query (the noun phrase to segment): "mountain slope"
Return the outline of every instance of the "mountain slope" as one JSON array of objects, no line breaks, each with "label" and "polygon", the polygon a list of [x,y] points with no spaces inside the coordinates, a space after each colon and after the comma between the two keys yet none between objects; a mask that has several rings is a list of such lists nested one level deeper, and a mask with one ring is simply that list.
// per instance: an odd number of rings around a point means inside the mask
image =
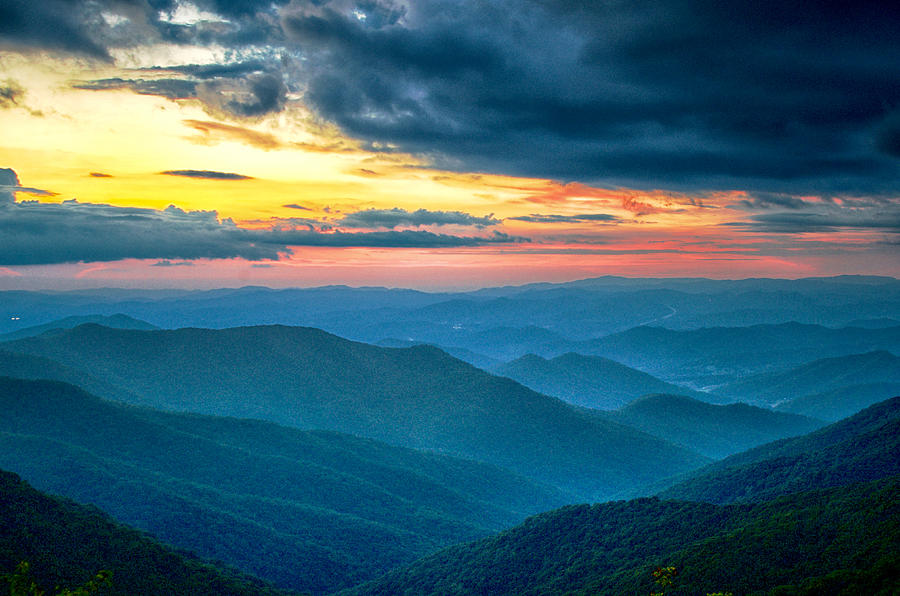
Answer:
[{"label": "mountain slope", "polygon": [[565,497],[494,467],[327,432],[306,432],[262,422],[168,413],[107,402],[62,383],[3,378],[0,387],[0,467],[14,471],[40,489],[99,506],[118,519],[149,532],[170,543],[225,562],[286,587],[319,593],[368,579],[447,544],[482,536],[510,525],[531,514],[562,503]]},{"label": "mountain slope", "polygon": [[900,358],[884,350],[817,360],[783,372],[757,375],[722,387],[717,391],[734,399],[773,405],[814,394],[832,391],[853,385],[876,383],[900,383]]},{"label": "mountain slope", "polygon": [[777,411],[793,413],[804,415],[813,415],[828,421],[837,421],[851,416],[865,408],[893,396],[900,395],[900,382],[886,382],[882,383],[867,383],[851,385],[825,392],[802,396],[780,404],[776,407]]},{"label": "mountain slope", "polygon": [[234,571],[215,567],[183,553],[177,553],[143,533],[121,525],[95,509],[44,494],[34,489],[14,474],[0,470],[0,575],[11,572],[22,561],[30,562],[30,575],[42,589],[49,590],[56,586],[73,587],[84,583],[100,570],[112,571],[111,585],[103,590],[102,594],[129,596],[137,594],[153,594],[161,596],[204,595],[273,595],[285,593]]},{"label": "mountain slope", "polygon": [[614,596],[660,592],[651,575],[656,567],[674,566],[678,573],[666,594],[694,595],[723,591],[739,594],[893,594],[899,589],[900,503],[895,497],[900,489],[900,478],[894,476],[883,480],[835,489],[799,494],[751,506],[728,506],[650,499],[567,507],[530,518],[525,523],[493,537],[469,544],[454,546],[348,592],[354,595],[458,595],[466,594],[523,595],[564,594]]},{"label": "mountain slope", "polygon": [[82,388],[91,393],[102,395],[108,399],[127,402],[138,400],[139,398],[118,387],[93,377],[80,369],[64,365],[50,359],[35,355],[15,353],[0,349],[0,376],[37,380],[53,380],[71,384]]},{"label": "mountain slope", "polygon": [[416,448],[434,449],[498,465],[591,499],[604,498],[670,473],[690,470],[707,462],[704,458],[639,431],[581,412],[559,400],[532,391],[511,380],[490,375],[429,346],[391,349],[348,341],[315,329],[274,326],[218,330],[130,331],[87,325],[52,336],[30,338],[4,344],[7,349],[52,358],[142,397],[144,404],[167,409],[263,419],[301,428],[337,430]]},{"label": "mountain slope", "polygon": [[603,410],[616,409],[643,395],[654,393],[673,393],[690,395],[699,399],[715,400],[715,396],[698,392],[663,381],[643,372],[605,358],[571,353],[567,353],[548,360],[536,355],[529,354],[511,362],[492,368],[495,374],[508,377],[528,387],[545,394],[554,396],[576,405]]},{"label": "mountain slope", "polygon": [[647,432],[671,442],[683,445],[709,457],[720,458],[778,439],[805,434],[824,425],[824,423],[810,418],[777,412],[740,403],[725,405],[712,405],[685,396],[656,394],[639,398],[621,409],[608,413],[611,419]]},{"label": "mountain slope", "polygon": [[872,406],[852,417],[803,436],[769,443],[730,457],[689,474],[677,484],[660,492],[661,497],[695,500],[718,503],[757,501],[791,493],[877,479],[900,472],[900,396]]},{"label": "mountain slope", "polygon": [[784,370],[817,359],[842,356],[877,350],[900,351],[900,327],[877,329],[846,328],[836,329],[796,323],[785,323],[776,325],[756,325],[748,327],[714,327],[683,331],[644,326],[573,346],[573,351],[603,356],[675,382],[681,379],[699,384],[722,384],[733,381],[749,373]]},{"label": "mountain slope", "polygon": [[0,335],[0,342],[36,336],[49,331],[65,329],[71,329],[80,325],[90,323],[97,324],[112,328],[124,329],[147,330],[157,329],[157,327],[146,322],[121,314],[95,315],[71,316],[54,321],[21,329]]}]

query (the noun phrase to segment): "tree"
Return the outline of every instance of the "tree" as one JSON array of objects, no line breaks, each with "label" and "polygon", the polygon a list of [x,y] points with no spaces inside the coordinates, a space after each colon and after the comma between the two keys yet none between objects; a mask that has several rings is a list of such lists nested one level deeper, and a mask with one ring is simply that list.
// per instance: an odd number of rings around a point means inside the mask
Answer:
[{"label": "tree", "polygon": [[30,564],[24,561],[18,564],[13,572],[2,577],[9,587],[9,596],[87,596],[98,593],[103,588],[111,585],[111,572],[107,570],[101,570],[92,578],[82,585],[73,589],[56,587],[53,593],[49,595],[37,585],[30,573]]}]

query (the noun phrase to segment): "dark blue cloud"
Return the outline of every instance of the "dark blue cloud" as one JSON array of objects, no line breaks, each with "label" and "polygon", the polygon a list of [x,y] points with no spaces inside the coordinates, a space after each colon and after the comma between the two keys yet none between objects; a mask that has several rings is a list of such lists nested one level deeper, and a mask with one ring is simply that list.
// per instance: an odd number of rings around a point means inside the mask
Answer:
[{"label": "dark blue cloud", "polygon": [[306,8],[284,19],[285,30],[310,56],[308,67],[317,68],[306,97],[320,113],[354,136],[435,157],[443,167],[556,177],[635,186],[698,189],[747,188],[773,191],[894,192],[900,167],[892,152],[895,127],[879,128],[889,110],[900,104],[900,46],[896,44],[900,8],[880,2],[864,2],[849,8],[835,3],[763,1],[736,5],[709,0],[619,3],[497,1],[490,3],[423,0],[411,3],[410,15],[391,26],[373,27],[346,11]]},{"label": "dark blue cloud", "polygon": [[596,214],[562,215],[558,214],[531,214],[527,216],[510,217],[509,220],[523,221],[533,223],[583,223],[587,222],[598,223],[617,223],[622,220],[614,215],[598,213]]},{"label": "dark blue cloud", "polygon": [[15,192],[38,190],[21,187],[14,170],[0,168],[0,266],[13,266],[84,262],[113,261],[125,259],[155,259],[157,266],[172,266],[191,259],[213,259],[242,258],[250,260],[276,260],[291,252],[292,246],[369,247],[412,247],[431,248],[473,246],[527,242],[526,238],[514,237],[497,232],[484,236],[459,236],[416,230],[377,232],[318,231],[305,220],[274,220],[274,226],[262,229],[242,229],[229,219],[220,219],[215,211],[185,211],[174,206],[161,210],[86,203],[70,200],[59,203],[42,203],[35,201],[16,201]]},{"label": "dark blue cloud", "polygon": [[[322,118],[372,147],[418,153],[449,169],[549,177],[600,184],[697,191],[737,189],[786,194],[895,194],[900,173],[900,58],[900,3],[866,0],[849,4],[823,1],[775,0],[736,3],[717,0],[639,0],[632,2],[579,2],[572,0],[296,0],[292,2],[199,0],[196,5],[223,18],[215,23],[175,24],[160,18],[176,6],[169,0],[9,2],[0,4],[0,45],[44,48],[103,58],[111,48],[157,41],[213,45],[231,50],[229,64],[175,66],[171,79],[137,78],[89,82],[82,88],[126,88],[171,98],[196,97],[221,117],[258,118],[283,110],[290,92],[297,93]],[[132,16],[128,24],[113,28],[103,23],[103,11]]]},{"label": "dark blue cloud", "polygon": [[24,94],[24,88],[18,83],[12,80],[8,80],[3,83],[0,83],[0,109],[5,109],[18,106]]},{"label": "dark blue cloud", "polygon": [[235,173],[224,172],[204,170],[168,170],[159,173],[163,175],[175,176],[213,180],[231,180],[236,181],[253,179],[252,177]]},{"label": "dark blue cloud", "polygon": [[180,79],[154,79],[150,80],[140,79],[124,79],[116,77],[89,81],[76,81],[71,83],[71,87],[78,89],[96,91],[127,89],[142,95],[155,95],[172,99],[184,99],[196,97],[197,82]]},{"label": "dark blue cloud", "polygon": [[458,211],[432,211],[424,209],[409,211],[399,208],[390,209],[369,209],[348,214],[333,223],[338,226],[348,228],[394,228],[402,226],[411,226],[415,227],[435,225],[436,226],[451,225],[472,226],[480,228],[497,225],[502,223],[491,215],[480,217]]},{"label": "dark blue cloud", "polygon": [[108,61],[110,57],[105,47],[94,38],[87,17],[91,16],[82,3],[64,0],[3,0],[0,4],[0,46],[15,49],[56,50]]}]

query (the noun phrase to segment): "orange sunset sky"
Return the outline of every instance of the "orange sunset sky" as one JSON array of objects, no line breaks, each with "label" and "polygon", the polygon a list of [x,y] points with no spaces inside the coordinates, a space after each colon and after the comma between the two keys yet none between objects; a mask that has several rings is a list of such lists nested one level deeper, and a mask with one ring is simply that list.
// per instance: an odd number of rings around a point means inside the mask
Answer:
[{"label": "orange sunset sky", "polygon": [[[900,62],[875,9],[842,22],[796,14],[789,37],[781,20],[763,14],[731,15],[699,2],[703,18],[684,20],[685,3],[605,4],[586,9],[553,2],[208,2],[148,1],[79,3],[75,11],[63,2],[13,3],[0,11],[0,288],[299,286],[338,284],[450,289],[613,275],[736,278],[900,273]],[[671,40],[649,36],[662,22],[672,24]],[[810,42],[827,24],[830,41]]]}]

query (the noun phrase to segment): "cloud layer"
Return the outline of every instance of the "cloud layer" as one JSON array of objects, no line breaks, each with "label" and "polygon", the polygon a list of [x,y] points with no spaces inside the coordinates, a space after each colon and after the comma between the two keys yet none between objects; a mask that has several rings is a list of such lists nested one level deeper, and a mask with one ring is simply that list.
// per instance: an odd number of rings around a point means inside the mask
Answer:
[{"label": "cloud layer", "polygon": [[[477,236],[440,234],[425,230],[347,231],[331,228],[334,224],[317,228],[307,222],[321,223],[315,220],[294,221],[289,219],[276,220],[269,227],[261,229],[241,228],[229,219],[220,219],[215,211],[185,211],[174,206],[162,210],[121,207],[68,200],[58,203],[16,200],[16,193],[53,194],[20,186],[16,173],[12,169],[0,168],[0,266],[44,265],[61,263],[113,261],[125,259],[158,259],[160,267],[185,260],[241,258],[249,260],[276,260],[292,252],[292,247],[302,246],[435,248],[440,247],[462,247],[527,242],[525,238],[514,237],[498,232]],[[365,227],[391,227],[435,224],[442,219],[455,219],[457,224],[484,227],[480,222],[497,222],[488,218],[478,218],[459,212],[408,212],[399,210],[386,210],[397,217],[393,225],[371,225]],[[372,217],[372,212],[363,212],[346,214],[345,219],[357,217],[359,224]],[[405,217],[411,221],[400,222]]]},{"label": "cloud layer", "polygon": [[12,0],[0,5],[0,46],[21,51],[43,48],[107,61],[113,49],[152,43],[222,47],[230,58],[221,64],[166,66],[127,77],[75,82],[81,89],[125,89],[172,98],[199,99],[215,116],[254,119],[286,109],[291,93],[323,119],[373,147],[397,149],[424,155],[443,168],[545,177],[633,187],[690,190],[738,189],[780,193],[896,194],[900,168],[900,5],[866,0],[852,4],[771,0],[729,4],[714,0],[645,0],[634,2],[573,2],[569,0],[296,0],[292,2],[197,0],[191,5],[209,18],[179,18],[189,3],[175,0],[87,0],[31,2]]}]

